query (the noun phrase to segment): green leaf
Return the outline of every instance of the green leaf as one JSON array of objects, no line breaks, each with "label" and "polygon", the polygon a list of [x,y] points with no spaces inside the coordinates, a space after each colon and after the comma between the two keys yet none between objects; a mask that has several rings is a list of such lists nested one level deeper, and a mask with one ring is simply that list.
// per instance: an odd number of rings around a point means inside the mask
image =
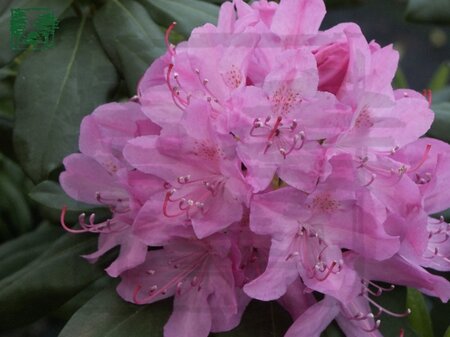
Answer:
[{"label": "green leaf", "polygon": [[433,91],[438,91],[444,89],[447,84],[448,84],[450,76],[450,70],[449,63],[445,61],[438,69],[433,76],[433,77],[430,83],[429,88]]},{"label": "green leaf", "polygon": [[64,156],[77,150],[79,127],[82,117],[92,112],[94,108],[107,100],[113,89],[117,86],[118,78],[114,67],[107,57],[100,44],[90,21],[84,20],[69,19],[62,22],[61,27],[56,39],[56,47],[42,52],[36,52],[29,56],[20,66],[15,88],[16,116],[16,123],[14,133],[15,148],[19,159],[27,174],[36,182],[44,180],[60,163]]},{"label": "green leaf", "polygon": [[114,279],[107,275],[103,276],[91,284],[87,287],[83,289],[72,298],[55,311],[54,315],[66,321],[68,321],[74,313],[78,311],[78,310],[95,296],[106,288],[114,284]]},{"label": "green leaf", "polygon": [[430,298],[432,305],[431,314],[431,318],[433,323],[434,333],[435,336],[441,336],[450,337],[450,336],[444,335],[449,332],[447,331],[450,323],[449,318],[450,303],[443,303],[440,299],[436,298]]},{"label": "green leaf", "polygon": [[435,113],[435,119],[432,125],[430,130],[428,131],[428,135],[434,138],[436,138],[444,141],[450,143],[450,102],[440,103],[434,104],[432,108]]},{"label": "green leaf", "polygon": [[19,270],[35,259],[42,253],[61,235],[61,231],[56,227],[44,223],[44,224],[34,231],[23,235],[16,239],[7,242],[0,246],[0,279],[1,279]]},{"label": "green leaf", "polygon": [[331,323],[333,324],[330,324],[321,336],[324,337],[345,337],[344,333],[343,333],[335,322]]},{"label": "green leaf", "polygon": [[65,194],[60,185],[53,181],[43,181],[32,189],[29,194],[30,198],[40,204],[40,211],[45,217],[45,218],[59,223],[62,210],[65,206],[67,211],[65,217],[65,222],[68,224],[77,224],[80,213],[95,213],[95,219],[98,223],[111,217],[110,211],[102,206],[98,205],[92,205],[74,200]]},{"label": "green leaf", "polygon": [[406,12],[406,18],[411,21],[421,22],[428,23],[442,23],[446,24],[450,23],[450,1],[446,0],[409,0]]},{"label": "green leaf", "polygon": [[[69,7],[73,0],[22,0],[6,1],[2,0],[0,7],[0,41],[2,41],[2,46],[0,49],[0,66],[7,64],[17,55],[22,51],[16,51],[11,49],[9,44],[10,38],[10,10],[13,8],[47,8],[51,9],[54,15],[58,16],[63,13],[66,8]],[[57,37],[58,33],[58,29],[55,34]]]},{"label": "green leaf", "polygon": [[444,337],[450,337],[450,325],[445,333]]},{"label": "green leaf", "polygon": [[60,306],[91,283],[102,276],[103,272],[100,266],[87,263],[80,255],[95,251],[97,237],[87,235],[77,236],[65,234],[57,240],[41,255],[35,260],[21,269],[0,280],[0,329],[9,329],[26,324],[46,315]]},{"label": "green leaf", "polygon": [[[399,336],[401,330],[403,330],[406,337],[422,337],[413,330],[407,317],[399,318],[384,313],[379,319],[381,320],[380,330],[383,336]],[[406,299],[406,289],[403,287],[397,287],[394,291],[386,292],[380,297],[373,298],[377,303],[388,310],[398,313],[405,313],[407,308]]]},{"label": "green leaf", "polygon": [[13,129],[13,118],[7,115],[2,113],[0,108],[0,153],[4,154],[11,158],[14,157],[13,145],[12,141]]},{"label": "green leaf", "polygon": [[436,105],[437,103],[450,102],[450,87],[447,87],[443,89],[436,92],[433,92],[433,105]]},{"label": "green leaf", "polygon": [[153,60],[164,53],[164,36],[159,26],[155,23],[142,5],[136,1],[130,0],[110,0],[95,14],[94,21],[95,28],[106,51],[116,66],[120,71],[126,80],[129,93],[134,94],[136,90],[137,83]]},{"label": "green leaf", "polygon": [[407,288],[407,306],[411,309],[412,313],[409,317],[410,324],[420,337],[434,337],[431,319],[426,305],[424,296],[418,290],[411,288]]},{"label": "green leaf", "polygon": [[211,334],[211,337],[265,337],[269,336],[274,337],[283,337],[289,327],[292,323],[290,316],[277,302],[264,302],[253,300],[248,306],[238,327],[229,332]]},{"label": "green leaf", "polygon": [[408,88],[409,86],[408,81],[405,74],[400,67],[398,69],[394,78],[393,82],[393,86],[397,89],[404,88]]},{"label": "green leaf", "polygon": [[113,287],[109,287],[94,297],[75,313],[61,332],[59,337],[121,337],[125,336],[130,337],[159,337],[163,336],[163,328],[171,312],[171,299],[154,303],[150,305],[139,306],[128,303],[119,297]]},{"label": "green leaf", "polygon": [[21,234],[30,230],[33,226],[31,212],[21,188],[13,183],[8,175],[3,172],[0,172],[0,209],[7,217],[12,232],[16,234]]},{"label": "green leaf", "polygon": [[194,28],[209,22],[210,23],[216,24],[218,15],[219,7],[215,5],[197,0],[185,0],[181,1],[177,0],[141,0],[148,9],[156,22],[165,27],[168,27],[173,21],[177,22],[176,30],[185,35],[185,36],[189,36],[191,32]]},{"label": "green leaf", "polygon": [[98,205],[92,205],[84,203],[71,199],[62,189],[60,185],[55,182],[51,181],[44,181],[39,184],[33,188],[29,195],[32,199],[41,204],[47,207],[59,210],[66,206],[68,211],[73,211],[80,212],[92,209],[98,208]]}]

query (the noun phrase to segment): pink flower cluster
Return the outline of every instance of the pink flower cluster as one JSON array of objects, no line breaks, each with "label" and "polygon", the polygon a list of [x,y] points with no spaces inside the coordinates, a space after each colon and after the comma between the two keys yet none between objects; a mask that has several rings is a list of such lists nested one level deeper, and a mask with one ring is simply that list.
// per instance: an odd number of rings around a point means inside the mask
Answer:
[{"label": "pink flower cluster", "polygon": [[450,224],[429,216],[450,207],[450,146],[435,139],[421,138],[431,125],[434,116],[427,98],[409,89],[393,90],[391,83],[398,65],[398,53],[390,46],[382,48],[375,42],[368,43],[357,24],[345,23],[324,31],[318,31],[326,11],[322,0],[281,0],[280,4],[261,0],[249,5],[240,0],[223,3],[217,25],[207,24],[194,30],[188,41],[174,46],[168,43],[171,27],[167,31],[168,52],[152,64],[140,82],[137,96],[129,102],[102,105],[82,121],[78,153],[66,157],[60,180],[65,191],[74,199],[110,207],[113,218],[99,224],[80,215],[80,229],[72,229],[62,222],[67,231],[99,233],[98,251],[85,257],[92,262],[114,247],[120,246],[120,255],[106,270],[110,276],[122,278],[116,291],[127,301],[144,305],[173,296],[173,312],[163,331],[166,337],[205,337],[211,332],[229,331],[238,325],[249,300],[279,300],[294,320],[285,337],[317,336],[335,319],[347,337],[379,336],[380,314],[403,316],[409,313],[394,313],[378,304],[376,297],[390,288],[376,282],[409,286],[446,301],[450,298],[450,283],[424,268],[450,271]]}]

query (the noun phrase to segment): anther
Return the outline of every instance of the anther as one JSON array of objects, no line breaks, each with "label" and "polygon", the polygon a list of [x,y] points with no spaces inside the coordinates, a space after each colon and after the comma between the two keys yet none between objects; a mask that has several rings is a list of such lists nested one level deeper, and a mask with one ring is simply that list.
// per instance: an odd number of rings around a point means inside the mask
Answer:
[{"label": "anther", "polygon": [[173,56],[175,55],[175,50],[173,46],[169,41],[169,38],[172,31],[176,25],[176,22],[172,22],[172,23],[167,29],[165,33],[165,41],[166,47],[170,54]]}]

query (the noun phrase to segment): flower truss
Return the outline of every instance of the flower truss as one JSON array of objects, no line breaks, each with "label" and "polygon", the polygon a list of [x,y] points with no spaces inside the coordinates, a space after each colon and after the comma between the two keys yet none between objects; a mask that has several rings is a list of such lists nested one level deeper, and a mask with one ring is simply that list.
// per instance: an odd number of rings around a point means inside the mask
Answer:
[{"label": "flower truss", "polygon": [[140,82],[136,96],[127,103],[111,103],[100,106],[82,121],[78,153],[66,157],[60,181],[66,193],[76,200],[110,207],[113,216],[102,224],[81,214],[78,229],[67,227],[62,213],[62,225],[72,233],[99,233],[98,250],[85,258],[93,261],[112,248],[120,245],[120,255],[106,270],[110,276],[122,279],[116,291],[127,301],[144,305],[173,296],[173,312],[163,331],[166,337],[205,337],[211,332],[229,331],[237,326],[249,300],[279,300],[295,320],[285,337],[317,336],[335,319],[347,337],[380,336],[381,315],[404,316],[410,312],[394,313],[378,304],[376,297],[393,288],[383,284],[410,286],[446,302],[450,297],[450,283],[427,270],[450,271],[450,224],[430,216],[450,207],[450,145],[423,137],[433,121],[430,98],[408,89],[394,90],[391,85],[400,58],[392,46],[382,47],[375,42],[368,43],[357,24],[344,23],[324,31],[318,30],[326,11],[322,0],[281,0],[280,4],[261,0],[249,5],[241,0],[223,3],[217,26],[210,24],[194,29],[188,41],[173,46],[168,42],[173,25],[166,31],[167,52],[150,66]]}]

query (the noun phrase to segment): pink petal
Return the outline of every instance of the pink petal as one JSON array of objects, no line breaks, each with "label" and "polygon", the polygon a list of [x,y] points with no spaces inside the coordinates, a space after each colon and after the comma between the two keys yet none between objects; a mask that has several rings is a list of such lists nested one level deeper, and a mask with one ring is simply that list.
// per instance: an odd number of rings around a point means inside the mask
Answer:
[{"label": "pink petal", "polygon": [[337,301],[327,295],[323,300],[313,305],[297,319],[289,329],[285,335],[285,337],[296,337],[300,336],[319,337],[321,334],[336,316],[339,312],[339,305]]}]

